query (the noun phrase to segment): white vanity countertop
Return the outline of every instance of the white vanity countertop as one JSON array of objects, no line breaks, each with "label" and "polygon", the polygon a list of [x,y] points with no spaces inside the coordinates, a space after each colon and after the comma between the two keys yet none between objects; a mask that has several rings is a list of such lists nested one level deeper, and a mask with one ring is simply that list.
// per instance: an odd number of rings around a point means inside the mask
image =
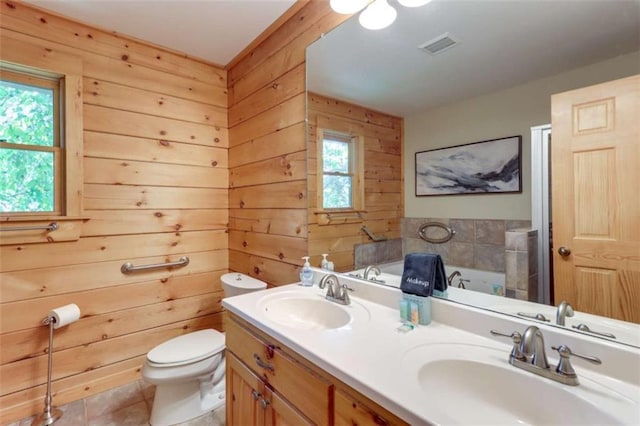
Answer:
[{"label": "white vanity countertop", "polygon": [[[401,324],[396,306],[400,294],[398,290],[376,289],[378,299],[383,298],[384,304],[371,302],[375,297],[359,298],[358,294],[369,292],[368,287],[356,287],[361,285],[375,287],[365,283],[357,284],[351,299],[353,304],[342,307],[353,314],[355,320],[341,328],[326,330],[306,330],[289,327],[270,320],[260,307],[263,300],[282,292],[298,293],[323,298],[325,291],[314,286],[305,288],[298,285],[291,285],[224,299],[224,307],[291,348],[312,362],[411,424],[444,424],[454,422],[443,408],[433,401],[415,380],[418,366],[406,361],[411,357],[411,350],[428,345],[458,344],[483,346],[495,353],[495,363],[508,366],[508,356],[512,346],[508,339],[498,341],[488,333],[492,327],[509,334],[516,329],[522,332],[530,323],[469,307],[436,300],[432,300],[433,314],[431,323],[403,334],[397,330]],[[640,400],[638,380],[633,379],[628,383],[592,370],[582,369],[579,361],[574,366],[580,377],[585,377],[581,385],[572,389],[576,392],[588,392],[591,376],[601,383],[628,394],[635,403]],[[457,318],[469,326],[457,324],[450,325],[438,320],[444,315]],[[547,354],[552,365],[556,364],[555,352],[547,348]],[[640,354],[637,363],[631,374],[640,375]],[[557,343],[552,336],[547,346]],[[566,386],[551,381],[551,386]],[[451,310],[459,310],[460,315]],[[543,331],[547,340],[547,330]],[[481,316],[487,320],[478,320]]]}]

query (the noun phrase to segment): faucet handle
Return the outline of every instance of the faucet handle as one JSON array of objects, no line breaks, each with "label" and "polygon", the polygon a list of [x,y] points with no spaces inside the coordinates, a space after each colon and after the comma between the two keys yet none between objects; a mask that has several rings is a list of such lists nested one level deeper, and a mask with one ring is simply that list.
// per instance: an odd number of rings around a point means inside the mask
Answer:
[{"label": "faucet handle", "polygon": [[489,330],[492,335],[511,338],[513,342],[513,347],[509,357],[523,361],[525,360],[525,356],[522,354],[521,349],[522,336],[519,332],[515,331],[510,334],[503,333],[496,330]]},{"label": "faucet handle", "polygon": [[560,345],[559,347],[552,346],[552,349],[557,351],[560,356],[560,359],[556,368],[556,372],[563,375],[573,377],[577,377],[575,371],[572,366],[570,361],[570,357],[574,356],[590,362],[594,364],[599,365],[603,363],[599,358],[590,356],[583,355],[572,352],[568,346],[564,345]]},{"label": "faucet handle", "polygon": [[520,316],[527,318],[533,319],[546,322],[550,322],[550,319],[546,318],[544,314],[540,313],[532,313],[518,312],[517,315]]},{"label": "faucet handle", "polygon": [[350,302],[349,291],[353,291],[355,290],[344,283],[340,285],[341,291],[340,297],[343,301],[346,304],[350,304]]}]

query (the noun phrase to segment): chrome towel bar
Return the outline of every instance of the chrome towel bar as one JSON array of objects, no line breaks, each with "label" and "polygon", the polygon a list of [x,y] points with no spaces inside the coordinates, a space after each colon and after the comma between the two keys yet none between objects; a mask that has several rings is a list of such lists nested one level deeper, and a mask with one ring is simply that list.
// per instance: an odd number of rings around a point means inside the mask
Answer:
[{"label": "chrome towel bar", "polygon": [[59,226],[56,222],[53,222],[48,225],[40,225],[23,227],[1,228],[0,227],[0,231],[17,231],[38,230],[44,230],[53,231],[57,230]]},{"label": "chrome towel bar", "polygon": [[130,262],[124,263],[121,268],[121,272],[125,274],[142,271],[156,269],[171,267],[179,266],[180,267],[187,266],[191,260],[186,256],[182,256],[179,260],[174,262],[162,263],[146,265],[135,266]]},{"label": "chrome towel bar", "polygon": [[[447,242],[452,239],[456,232],[455,230],[443,223],[439,222],[428,222],[419,227],[418,233],[420,238],[430,243],[438,244]],[[443,229],[446,233],[445,237],[438,238],[427,236],[426,233],[427,229],[433,227],[434,227]]]}]

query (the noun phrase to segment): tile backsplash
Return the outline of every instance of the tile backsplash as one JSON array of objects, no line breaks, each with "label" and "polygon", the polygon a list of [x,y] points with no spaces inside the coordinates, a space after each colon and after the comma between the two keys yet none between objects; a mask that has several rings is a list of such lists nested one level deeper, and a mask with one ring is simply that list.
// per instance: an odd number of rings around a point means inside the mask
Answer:
[{"label": "tile backsplash", "polygon": [[403,258],[403,248],[402,239],[397,238],[389,240],[377,242],[361,244],[355,246],[354,255],[354,261],[355,269],[359,269],[367,266],[368,265],[379,264],[388,262],[398,260]]}]

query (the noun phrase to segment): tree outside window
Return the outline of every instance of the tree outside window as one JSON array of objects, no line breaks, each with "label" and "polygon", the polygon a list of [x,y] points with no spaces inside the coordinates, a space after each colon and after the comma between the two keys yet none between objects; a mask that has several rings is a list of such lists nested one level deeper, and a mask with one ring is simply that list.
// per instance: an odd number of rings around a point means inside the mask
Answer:
[{"label": "tree outside window", "polygon": [[37,212],[58,213],[60,209],[60,199],[61,188],[55,183],[60,182],[60,149],[58,116],[59,106],[59,81],[32,75],[20,74],[3,70],[0,76],[0,213],[20,213]]},{"label": "tree outside window", "polygon": [[323,210],[341,209],[346,210],[357,210],[362,208],[362,196],[361,192],[362,182],[361,171],[360,137],[321,128],[319,141],[321,145],[320,150],[321,159],[319,163],[322,168],[320,175],[321,187],[318,188],[321,194],[322,201],[321,205]]}]

